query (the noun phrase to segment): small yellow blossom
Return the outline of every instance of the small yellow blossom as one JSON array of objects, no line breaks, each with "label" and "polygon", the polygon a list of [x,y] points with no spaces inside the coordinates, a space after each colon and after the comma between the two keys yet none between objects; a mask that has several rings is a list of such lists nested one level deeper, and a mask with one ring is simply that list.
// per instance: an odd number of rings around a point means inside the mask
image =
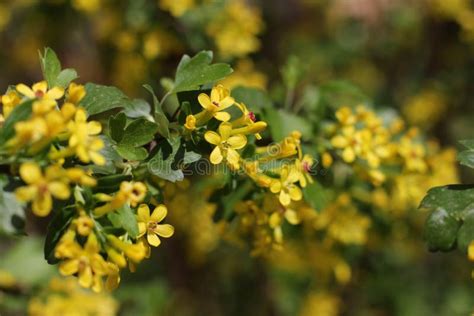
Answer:
[{"label": "small yellow blossom", "polygon": [[30,99],[36,99],[43,100],[41,99],[50,100],[58,100],[64,96],[64,89],[59,87],[54,87],[48,90],[48,85],[46,81],[42,81],[34,84],[31,88],[23,84],[18,84],[15,89],[21,94],[26,97]]},{"label": "small yellow blossom", "polygon": [[213,117],[221,121],[227,121],[231,118],[230,114],[223,111],[233,105],[235,101],[230,95],[230,91],[220,84],[212,88],[210,96],[204,93],[199,94],[198,99],[199,104],[203,107],[204,111],[195,115],[198,122],[206,121]]},{"label": "small yellow blossom", "polygon": [[161,9],[168,11],[175,17],[179,17],[195,6],[195,0],[159,0],[159,5]]},{"label": "small yellow blossom", "polygon": [[150,216],[150,210],[147,204],[141,204],[138,209],[137,220],[138,221],[139,233],[138,237],[143,237],[146,233],[146,239],[149,245],[156,247],[160,245],[161,241],[159,237],[170,238],[174,233],[174,227],[168,224],[159,224],[166,216],[168,212],[166,206],[162,205],[158,205],[153,211]]},{"label": "small yellow blossom", "polygon": [[301,159],[296,159],[294,166],[296,172],[298,176],[298,180],[300,184],[303,188],[307,186],[307,183],[313,183],[313,180],[310,173],[311,173],[311,167],[313,166],[314,162],[313,158],[309,155],[303,155],[305,156]]},{"label": "small yellow blossom", "polygon": [[69,88],[68,86],[68,91],[66,99],[66,102],[71,103],[74,105],[78,105],[81,100],[85,97],[86,93],[84,86],[74,83],[70,83]]},{"label": "small yellow blossom", "polygon": [[215,145],[215,147],[211,153],[210,158],[211,163],[216,164],[221,163],[224,159],[228,162],[230,166],[237,170],[240,166],[240,156],[237,150],[242,148],[246,145],[247,141],[246,137],[241,134],[231,136],[232,128],[232,124],[224,122],[219,125],[218,133],[211,131],[207,131],[204,136],[207,142],[211,144]]},{"label": "small yellow blossom", "polygon": [[6,119],[16,106],[20,104],[21,100],[17,92],[13,90],[12,90],[7,93],[1,97],[1,103],[3,106],[3,115],[5,119]]},{"label": "small yellow blossom", "polygon": [[75,113],[74,120],[68,123],[67,128],[70,134],[69,142],[68,143],[69,147],[60,151],[56,154],[52,154],[50,158],[54,159],[70,155],[71,154],[76,154],[81,161],[88,164],[91,161],[98,165],[105,165],[105,159],[99,152],[105,146],[102,140],[96,136],[102,131],[101,123],[94,121],[87,122],[87,118],[85,110],[79,108]]},{"label": "small yellow blossom", "polygon": [[130,259],[134,263],[138,263],[145,258],[147,254],[147,250],[145,245],[141,242],[135,243],[131,243],[124,241],[113,235],[107,235],[107,239],[110,244],[116,249],[124,253],[126,257]]},{"label": "small yellow blossom", "polygon": [[95,225],[95,224],[94,220],[82,211],[79,217],[73,220],[73,224],[75,225],[77,233],[80,235],[84,236],[88,236],[92,231]]},{"label": "small yellow blossom", "polygon": [[28,162],[20,165],[20,175],[22,180],[28,185],[18,188],[15,192],[17,198],[21,201],[27,202],[32,201],[32,209],[35,215],[40,216],[46,216],[51,212],[53,202],[52,197],[63,200],[69,199],[70,193],[70,189],[65,178],[58,174],[58,166],[48,166],[44,175],[39,166],[33,162]]},{"label": "small yellow blossom", "polygon": [[77,273],[79,284],[85,288],[91,288],[96,292],[102,291],[103,287],[103,282],[102,278],[108,274],[108,268],[106,262],[99,252],[101,250],[95,234],[89,234],[88,238],[83,248],[76,242],[68,242],[66,248],[56,252],[58,258],[63,260],[59,265],[59,272],[64,276],[69,276]]},{"label": "small yellow blossom", "polygon": [[116,210],[128,202],[133,207],[135,207],[144,199],[147,192],[147,188],[145,184],[141,182],[131,182],[123,181],[120,186],[119,192],[113,197],[105,194],[100,195],[102,201],[109,202],[104,205],[99,207],[94,210],[94,214],[97,216],[101,216],[107,213]]},{"label": "small yellow blossom", "polygon": [[288,206],[292,201],[298,201],[302,199],[302,192],[300,188],[295,184],[299,179],[297,171],[293,168],[289,168],[288,166],[284,166],[281,170],[280,175],[280,179],[274,179],[270,187],[270,191],[275,194],[279,193],[279,199],[280,203],[284,206]]}]

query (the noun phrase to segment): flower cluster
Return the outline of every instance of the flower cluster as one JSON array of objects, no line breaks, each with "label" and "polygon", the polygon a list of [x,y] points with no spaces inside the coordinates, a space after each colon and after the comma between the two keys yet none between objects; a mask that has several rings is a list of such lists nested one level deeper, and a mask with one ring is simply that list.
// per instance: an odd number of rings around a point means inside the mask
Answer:
[{"label": "flower cluster", "polygon": [[[167,238],[172,236],[174,232],[173,226],[161,223],[167,215],[166,207],[146,197],[148,189],[144,183],[137,181],[122,181],[115,191],[103,192],[98,184],[100,175],[92,169],[106,165],[106,161],[102,153],[104,146],[101,123],[88,119],[86,110],[79,104],[86,95],[85,87],[71,82],[65,90],[59,86],[49,87],[45,80],[29,87],[21,83],[1,97],[3,108],[2,115],[3,120],[2,137],[8,138],[1,146],[2,154],[8,156],[12,164],[13,176],[17,176],[21,183],[14,192],[18,202],[29,203],[34,215],[46,217],[55,209],[55,217],[66,219],[67,225],[64,232],[54,232],[62,235],[55,246],[49,260],[59,261],[59,272],[65,276],[76,275],[81,286],[99,292],[105,288],[110,289],[116,288],[120,280],[119,270],[127,266],[134,271],[135,265],[150,255],[150,246],[157,247],[160,243],[160,237]],[[135,220],[130,223],[122,223],[120,219],[116,220],[118,211],[125,212]],[[107,233],[104,227],[113,226],[114,219],[122,229],[119,234]],[[150,213],[149,204],[154,204],[155,209]],[[4,136],[9,127],[12,135]],[[123,232],[124,225],[128,225],[129,231]]]}]

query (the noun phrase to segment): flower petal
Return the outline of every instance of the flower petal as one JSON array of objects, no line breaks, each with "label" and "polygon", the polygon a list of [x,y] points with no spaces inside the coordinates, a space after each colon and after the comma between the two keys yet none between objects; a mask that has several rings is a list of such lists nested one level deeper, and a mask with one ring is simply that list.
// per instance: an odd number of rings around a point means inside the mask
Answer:
[{"label": "flower petal", "polygon": [[48,97],[55,100],[59,99],[64,96],[64,89],[59,87],[55,87],[51,89],[46,93]]},{"label": "flower petal", "polygon": [[230,114],[226,112],[220,111],[221,112],[216,112],[213,117],[220,121],[226,122],[230,120],[231,116]]},{"label": "flower petal", "polygon": [[93,278],[92,274],[92,270],[90,266],[86,266],[82,271],[79,271],[79,276],[78,281],[81,286],[89,289],[92,284]]},{"label": "flower petal", "polygon": [[224,122],[220,124],[218,129],[221,137],[222,141],[227,141],[230,136],[232,130],[232,126],[231,124],[227,122]]},{"label": "flower petal", "polygon": [[43,178],[41,170],[37,164],[32,162],[28,162],[21,165],[19,170],[21,178],[28,184],[32,184],[37,182]]},{"label": "flower petal", "polygon": [[204,137],[208,143],[210,143],[214,145],[217,145],[221,143],[221,137],[215,132],[211,131],[207,131],[204,136]]},{"label": "flower petal", "polygon": [[302,192],[300,188],[294,185],[288,189],[289,193],[289,197],[290,196],[292,200],[297,201],[301,200],[302,198]]},{"label": "flower petal", "polygon": [[36,97],[34,91],[29,87],[24,84],[19,84],[16,86],[16,90],[23,95],[29,98],[34,98]]},{"label": "flower petal", "polygon": [[145,222],[143,222],[139,221],[138,223],[138,227],[139,233],[137,237],[141,237],[145,234],[147,230],[147,226]]},{"label": "flower petal", "polygon": [[220,108],[222,110],[227,108],[233,105],[235,102],[234,98],[228,96],[221,100],[219,109]]},{"label": "flower petal", "polygon": [[67,260],[60,263],[58,269],[61,275],[65,276],[69,276],[74,274],[78,272],[79,264],[79,260],[77,259],[70,259],[72,260]]},{"label": "flower petal", "polygon": [[40,91],[46,94],[48,86],[46,80],[45,82],[44,80],[37,83],[35,83],[32,87],[33,92]]},{"label": "flower petal", "polygon": [[174,233],[174,228],[172,225],[166,224],[159,224],[161,225],[157,225],[157,226],[154,230],[154,232],[158,235],[162,237],[167,238],[171,237]]},{"label": "flower petal", "polygon": [[102,129],[102,127],[100,123],[96,121],[91,121],[87,123],[88,135],[96,135],[100,133]]},{"label": "flower petal", "polygon": [[150,210],[148,205],[146,204],[141,204],[138,209],[137,212],[137,218],[139,222],[148,222],[150,218]]},{"label": "flower petal", "polygon": [[236,149],[240,149],[244,147],[247,143],[247,139],[245,136],[245,135],[238,134],[238,135],[231,136],[227,141],[227,142],[232,148]]},{"label": "flower petal", "polygon": [[280,192],[279,199],[280,203],[284,206],[288,206],[291,202],[291,198],[289,194],[284,190],[281,190]]},{"label": "flower petal", "polygon": [[218,147],[217,145],[211,153],[210,158],[211,163],[216,164],[218,164],[222,162],[223,158],[219,145]]},{"label": "flower petal", "polygon": [[20,187],[15,190],[15,195],[18,200],[25,202],[33,200],[37,193],[37,189],[36,186],[27,186],[23,187]]},{"label": "flower petal", "polygon": [[52,208],[52,199],[51,194],[47,193],[42,196],[39,196],[33,201],[32,206],[32,210],[34,214],[40,217],[42,217],[47,216],[50,212]]},{"label": "flower petal", "polygon": [[151,220],[158,223],[162,221],[166,216],[168,211],[165,205],[158,205],[154,210],[150,218]]},{"label": "flower petal", "polygon": [[70,195],[70,190],[69,186],[62,182],[56,181],[48,183],[48,189],[55,198],[63,200],[68,199]]},{"label": "flower petal", "polygon": [[214,107],[216,106],[213,106],[211,100],[207,94],[202,93],[198,95],[198,101],[199,103],[205,110],[210,111],[214,111]]},{"label": "flower petal", "polygon": [[228,148],[227,150],[227,154],[226,158],[228,162],[232,165],[238,166],[240,160],[240,156],[238,152],[235,150],[231,148]]},{"label": "flower petal", "polygon": [[150,245],[156,247],[160,245],[161,243],[161,241],[158,236],[154,233],[148,233],[147,236],[147,240],[149,244]]}]

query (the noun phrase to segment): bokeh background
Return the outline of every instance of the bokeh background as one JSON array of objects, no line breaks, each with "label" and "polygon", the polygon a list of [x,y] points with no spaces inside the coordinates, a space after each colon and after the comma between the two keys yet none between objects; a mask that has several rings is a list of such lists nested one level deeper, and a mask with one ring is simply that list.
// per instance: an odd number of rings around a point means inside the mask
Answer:
[{"label": "bokeh background", "polygon": [[[5,0],[0,2],[0,90],[5,91],[9,84],[37,82],[41,77],[37,52],[48,46],[57,52],[64,66],[77,69],[81,81],[116,85],[134,98],[147,95],[142,85],[149,82],[158,92],[167,81],[161,79],[172,76],[182,54],[193,54],[201,50],[213,50],[215,60],[232,64],[235,71],[225,82],[229,87],[250,86],[264,90],[283,104],[286,97],[285,70],[294,69],[297,82],[292,92],[294,99],[306,97],[308,91],[333,80],[343,80],[354,85],[354,97],[362,94],[372,101],[372,106],[397,110],[409,124],[418,127],[445,147],[457,147],[457,140],[474,137],[474,2],[469,0],[231,0],[225,1],[199,0]],[[134,273],[124,274],[121,287],[115,293],[97,295],[79,290],[73,281],[58,279],[54,267],[49,267],[42,258],[42,243],[47,221],[31,217],[27,225],[28,238],[1,238],[0,246],[0,315],[53,315],[54,306],[60,306],[75,315],[201,315],[467,315],[474,310],[474,284],[470,277],[471,266],[462,253],[429,253],[423,242],[422,227],[426,214],[415,209],[424,192],[418,193],[392,213],[370,213],[373,223],[364,245],[342,247],[325,245],[302,238],[271,259],[256,257],[222,233],[222,224],[212,221],[213,205],[184,186],[169,187],[171,220],[178,233]],[[460,167],[445,178],[471,181],[474,174]],[[343,200],[335,201],[335,207],[348,207]]]}]

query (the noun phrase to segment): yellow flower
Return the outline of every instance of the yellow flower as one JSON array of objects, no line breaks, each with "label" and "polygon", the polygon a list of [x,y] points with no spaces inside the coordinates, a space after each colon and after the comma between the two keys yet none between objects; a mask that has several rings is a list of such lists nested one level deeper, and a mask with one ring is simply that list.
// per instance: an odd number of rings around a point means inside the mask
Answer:
[{"label": "yellow flower", "polygon": [[93,210],[96,216],[101,216],[107,213],[115,210],[121,207],[126,203],[130,203],[131,207],[135,207],[146,197],[147,188],[145,184],[141,182],[129,182],[125,181],[121,183],[119,192],[114,196],[112,197],[104,194],[100,196],[102,201],[107,201],[108,203]]},{"label": "yellow flower", "polygon": [[92,218],[87,215],[84,211],[81,211],[80,215],[78,218],[74,219],[73,224],[75,225],[77,233],[80,235],[84,236],[88,236],[92,231],[95,225],[95,224]]},{"label": "yellow flower", "polygon": [[[267,125],[265,122],[259,121],[261,122],[256,122],[256,117],[254,113],[248,110],[245,104],[241,103],[236,103],[237,107],[242,111],[242,116],[238,119],[232,122],[231,122],[233,127],[237,129],[234,130],[235,133],[244,133],[248,134],[250,133],[254,133],[256,138],[259,140],[263,137],[257,132],[259,132],[265,129]],[[242,125],[248,126],[247,128],[243,127],[244,128],[236,128]],[[242,132],[239,131],[242,130]]]},{"label": "yellow flower", "polygon": [[158,224],[165,218],[167,214],[167,210],[166,206],[162,205],[158,205],[150,215],[150,210],[147,204],[141,204],[138,209],[137,220],[138,221],[139,233],[138,237],[143,237],[146,233],[146,239],[149,245],[156,247],[160,245],[161,243],[159,236],[166,238],[171,237],[174,233],[174,227],[168,224]]},{"label": "yellow flower", "polygon": [[54,87],[48,90],[48,86],[46,81],[42,81],[34,84],[31,88],[23,84],[18,84],[15,89],[21,94],[26,97],[30,99],[37,99],[42,100],[40,99],[51,100],[57,100],[64,96],[64,89],[59,87]]},{"label": "yellow flower", "polygon": [[215,40],[219,53],[226,57],[242,57],[257,50],[261,46],[257,36],[263,29],[263,24],[260,11],[256,8],[252,7],[244,0],[234,0],[226,2],[223,10],[217,13],[215,17],[210,22],[207,27],[207,33]]},{"label": "yellow flower", "polygon": [[301,134],[297,131],[293,131],[290,135],[284,138],[280,143],[262,147],[257,148],[256,152],[260,154],[264,154],[267,156],[258,159],[264,161],[274,160],[276,159],[285,158],[297,155],[299,158],[301,155]]},{"label": "yellow flower", "polygon": [[206,94],[202,93],[198,95],[198,101],[205,111],[196,115],[196,120],[200,122],[202,121],[206,121],[213,117],[221,121],[228,121],[231,117],[229,113],[222,111],[233,105],[235,101],[230,95],[230,91],[220,84],[212,88],[210,96]]},{"label": "yellow flower", "polygon": [[99,152],[104,146],[103,142],[99,137],[93,137],[101,132],[102,128],[100,123],[95,121],[87,122],[87,118],[85,110],[81,109],[78,109],[75,114],[74,120],[68,123],[67,127],[71,135],[69,139],[69,151],[74,152],[82,162],[87,163],[92,162],[98,165],[105,165],[105,159]]},{"label": "yellow flower", "polygon": [[426,151],[424,146],[420,143],[415,143],[412,138],[410,135],[402,137],[398,146],[398,152],[404,160],[404,164],[408,171],[423,173],[427,171],[428,167],[425,159],[426,155]]},{"label": "yellow flower", "polygon": [[68,243],[67,246],[69,248],[65,255],[59,258],[64,260],[59,265],[59,272],[64,276],[69,276],[77,273],[79,284],[85,288],[91,288],[96,292],[102,291],[103,287],[103,282],[102,277],[108,275],[108,267],[104,259],[100,254],[100,247],[95,234],[89,234],[88,238],[83,248],[76,242]]},{"label": "yellow flower", "polygon": [[286,219],[291,225],[296,225],[300,223],[300,219],[295,211],[291,209],[282,209],[282,211],[276,211],[271,214],[269,218],[269,226],[273,229],[274,233],[274,238],[276,242],[281,243],[283,242],[283,233],[281,225],[283,224],[283,219]]},{"label": "yellow flower", "polygon": [[324,168],[328,168],[332,165],[333,161],[333,159],[330,153],[326,152],[325,151],[322,155],[322,165]]},{"label": "yellow flower", "polygon": [[270,191],[275,194],[279,193],[279,199],[280,203],[284,206],[288,206],[292,201],[298,201],[302,199],[302,192],[300,188],[295,184],[299,179],[298,174],[294,168],[289,168],[288,166],[284,166],[281,170],[280,175],[280,179],[274,179],[270,187]]},{"label": "yellow flower", "polygon": [[84,12],[90,14],[96,12],[101,8],[102,4],[102,0],[73,0],[72,3],[73,6],[76,10]]},{"label": "yellow flower", "polygon": [[215,164],[219,164],[225,159],[234,169],[238,169],[240,166],[240,156],[236,149],[242,149],[246,145],[247,141],[246,137],[240,134],[231,136],[232,129],[232,125],[226,122],[222,122],[219,127],[219,134],[213,131],[207,131],[204,136],[207,142],[216,146],[211,153],[210,158],[211,163]]},{"label": "yellow flower", "polygon": [[187,129],[192,131],[192,130],[196,129],[196,117],[193,115],[189,115],[186,117],[185,128]]},{"label": "yellow flower", "polygon": [[47,216],[50,212],[52,208],[52,197],[63,200],[69,199],[70,194],[70,189],[67,183],[67,179],[63,178],[58,172],[58,166],[48,166],[45,173],[44,176],[39,166],[33,162],[28,162],[20,165],[20,175],[22,179],[27,185],[19,188],[15,191],[16,197],[21,201],[27,202],[32,201],[32,209],[35,215],[40,216]]},{"label": "yellow flower", "polygon": [[8,118],[8,117],[11,112],[16,106],[20,104],[21,100],[16,91],[12,90],[7,93],[1,97],[1,102],[3,106],[3,115],[5,119]]},{"label": "yellow flower", "polygon": [[344,106],[346,107],[342,107],[334,114],[341,125],[352,125],[356,123],[357,118],[354,114],[351,108]]},{"label": "yellow flower", "polygon": [[294,167],[296,172],[298,176],[298,180],[302,188],[306,187],[307,183],[313,183],[313,180],[310,174],[311,170],[311,168],[314,162],[313,158],[309,155],[304,155],[303,159],[296,159]]},{"label": "yellow flower", "polygon": [[78,167],[72,167],[74,168],[70,168],[66,169],[66,175],[70,181],[86,186],[95,186],[97,182],[94,178],[89,175],[82,169]]},{"label": "yellow flower", "polygon": [[85,89],[83,85],[76,84],[71,82],[68,88],[68,93],[65,101],[73,104],[76,105],[83,99],[86,94],[86,93]]},{"label": "yellow flower", "polygon": [[355,131],[355,129],[353,126],[349,126],[342,129],[340,135],[334,136],[331,140],[332,145],[337,148],[343,149],[342,156],[343,160],[348,163],[354,162],[357,156],[362,150],[362,134]]},{"label": "yellow flower", "polygon": [[159,5],[161,9],[168,11],[175,17],[179,17],[195,6],[195,0],[159,0]]},{"label": "yellow flower", "polygon": [[133,243],[126,242],[113,235],[107,235],[107,239],[111,246],[120,251],[124,253],[126,257],[130,259],[134,263],[138,263],[145,258],[147,254],[147,250],[143,243],[139,242],[135,244]]},{"label": "yellow flower", "polygon": [[474,241],[470,243],[468,247],[468,257],[470,261],[474,261]]}]

